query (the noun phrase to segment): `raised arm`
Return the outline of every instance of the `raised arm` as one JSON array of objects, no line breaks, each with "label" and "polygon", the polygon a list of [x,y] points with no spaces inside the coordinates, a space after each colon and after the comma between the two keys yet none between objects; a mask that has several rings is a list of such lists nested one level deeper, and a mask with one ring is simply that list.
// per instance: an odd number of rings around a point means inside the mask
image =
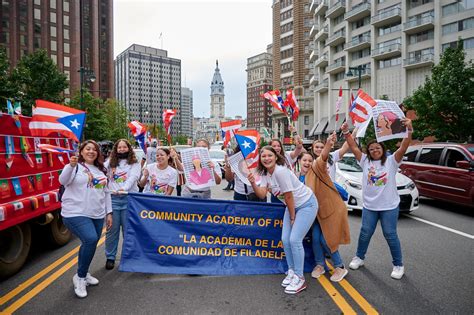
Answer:
[{"label": "raised arm", "polygon": [[394,154],[395,160],[399,163],[402,161],[403,157],[407,150],[409,146],[412,139],[412,135],[413,131],[412,122],[409,118],[405,118],[401,120],[402,124],[406,126],[408,134],[406,138],[403,139],[400,146]]},{"label": "raised arm", "polygon": [[248,179],[254,191],[258,198],[263,199],[266,197],[267,193],[267,188],[265,187],[261,187],[256,184],[256,181],[254,176],[250,171],[248,177]]},{"label": "raised arm", "polygon": [[343,133],[347,143],[352,152],[357,160],[360,161],[362,157],[362,153],[349,131],[349,127],[347,123],[343,123],[341,129]]},{"label": "raised arm", "polygon": [[322,160],[326,162],[328,159],[330,151],[334,144],[336,140],[336,132],[334,131],[328,138],[324,147],[321,153],[321,156]]}]

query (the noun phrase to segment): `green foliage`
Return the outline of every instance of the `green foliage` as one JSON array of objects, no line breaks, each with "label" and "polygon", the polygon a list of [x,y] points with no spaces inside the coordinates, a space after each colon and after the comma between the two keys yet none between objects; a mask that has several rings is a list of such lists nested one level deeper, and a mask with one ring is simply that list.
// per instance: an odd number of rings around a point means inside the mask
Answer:
[{"label": "green foliage", "polygon": [[108,125],[107,139],[114,142],[120,139],[125,139],[132,140],[127,126],[128,122],[128,113],[124,106],[120,104],[117,100],[113,99],[109,99],[104,102],[103,106],[103,110],[105,114],[105,123],[107,127]]},{"label": "green foliage", "polygon": [[466,62],[462,39],[458,43],[457,48],[448,48],[442,55],[439,64],[433,67],[431,78],[427,78],[424,85],[419,87],[413,94],[404,100],[404,105],[407,109],[416,111],[417,119],[413,121],[414,131],[414,137],[422,139],[428,136],[435,136],[438,141],[445,141],[449,140],[461,142],[467,141],[473,135],[474,117],[474,66],[472,61]]},{"label": "green foliage", "polygon": [[11,85],[19,87],[14,98],[21,101],[24,115],[31,115],[31,107],[37,99],[41,99],[57,103],[62,103],[64,99],[63,92],[68,86],[67,77],[57,67],[47,54],[46,50],[38,50],[33,53],[22,57],[17,66],[12,72],[11,77]]},{"label": "green foliage", "polygon": [[96,141],[109,140],[110,127],[107,123],[107,119],[106,112],[104,109],[105,105],[103,100],[99,98],[95,98],[92,94],[84,90],[83,97],[82,107],[81,102],[80,92],[78,91],[72,98],[70,103],[71,107],[72,107],[86,111],[86,125],[84,129],[84,139],[92,139]]},{"label": "green foliage", "polygon": [[4,49],[0,49],[0,96],[1,108],[6,107],[6,99],[13,99],[17,95],[18,91],[17,87],[15,86],[11,80],[11,75],[9,70],[10,66],[6,53]]}]

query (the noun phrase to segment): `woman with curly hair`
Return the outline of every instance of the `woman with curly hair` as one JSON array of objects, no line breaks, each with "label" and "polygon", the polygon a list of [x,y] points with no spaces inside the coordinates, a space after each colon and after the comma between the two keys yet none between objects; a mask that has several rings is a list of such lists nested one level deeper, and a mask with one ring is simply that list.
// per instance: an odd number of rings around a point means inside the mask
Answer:
[{"label": "woman with curly hair", "polygon": [[140,163],[138,162],[132,147],[129,141],[125,139],[120,139],[114,144],[109,158],[104,165],[108,168],[109,187],[112,193],[113,224],[111,229],[107,232],[106,237],[105,253],[106,257],[106,269],[110,270],[114,268],[115,261],[120,234],[120,228],[122,228],[122,235],[124,234],[126,223],[128,206],[126,192],[138,192],[137,182],[140,175]]}]

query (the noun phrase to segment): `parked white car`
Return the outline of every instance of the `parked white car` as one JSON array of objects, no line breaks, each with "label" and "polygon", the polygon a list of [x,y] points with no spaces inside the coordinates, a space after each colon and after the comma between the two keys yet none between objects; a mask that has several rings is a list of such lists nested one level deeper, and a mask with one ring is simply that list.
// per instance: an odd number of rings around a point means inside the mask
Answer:
[{"label": "parked white car", "polygon": [[[347,206],[350,210],[361,210],[363,205],[362,198],[362,178],[363,172],[353,154],[346,154],[336,165],[336,182],[345,188],[349,194],[348,199],[346,202]],[[397,173],[396,178],[398,192],[400,196],[400,203],[399,207],[401,212],[410,212],[419,208],[419,193],[413,181],[409,178],[401,173]]]},{"label": "parked white car", "polygon": [[221,170],[222,176],[224,176],[224,170],[225,158],[226,152],[222,150],[218,149],[212,149],[212,147],[209,151],[209,154],[211,159],[217,167],[218,164]]}]

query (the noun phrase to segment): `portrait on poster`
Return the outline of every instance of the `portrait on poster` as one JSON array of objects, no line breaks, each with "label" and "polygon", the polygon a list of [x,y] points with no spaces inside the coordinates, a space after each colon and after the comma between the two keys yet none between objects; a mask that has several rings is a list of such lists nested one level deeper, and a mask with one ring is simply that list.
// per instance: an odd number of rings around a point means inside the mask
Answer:
[{"label": "portrait on poster", "polygon": [[377,141],[381,142],[397,138],[404,138],[407,136],[407,132],[406,128],[402,123],[402,121],[405,117],[404,113],[399,107],[397,103],[393,101],[377,100],[377,105],[372,108],[373,119]]},{"label": "portrait on poster", "polygon": [[237,152],[239,153],[234,154],[228,158],[228,161],[230,165],[232,172],[246,185],[251,186],[251,185],[247,178],[250,172],[252,172],[258,184],[260,181],[260,176],[257,172],[255,168],[249,170],[249,169],[245,160],[241,152]]},{"label": "portrait on poster", "polygon": [[209,165],[210,158],[209,151],[205,148],[190,148],[190,149],[181,150],[181,154],[186,181],[187,185],[190,189],[195,190],[211,187],[216,185],[216,183],[213,175],[213,171]]}]

